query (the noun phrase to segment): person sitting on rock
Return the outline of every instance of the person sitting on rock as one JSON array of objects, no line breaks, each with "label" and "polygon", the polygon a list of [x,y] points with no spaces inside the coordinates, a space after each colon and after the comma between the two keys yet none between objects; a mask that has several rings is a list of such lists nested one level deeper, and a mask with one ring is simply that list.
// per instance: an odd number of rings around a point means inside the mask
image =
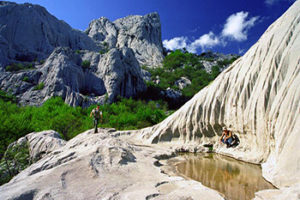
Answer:
[{"label": "person sitting on rock", "polygon": [[101,124],[103,120],[102,110],[101,112],[100,107],[98,104],[97,107],[91,111],[90,116],[91,118],[93,115],[94,119],[94,126],[95,130],[94,128],[94,133],[98,133],[98,129],[97,128],[100,117],[101,119]]},{"label": "person sitting on rock", "polygon": [[222,134],[220,138],[220,143],[223,143],[227,145],[227,149],[228,148],[232,145],[233,141],[233,137],[232,132],[228,130],[225,128],[224,127]]}]

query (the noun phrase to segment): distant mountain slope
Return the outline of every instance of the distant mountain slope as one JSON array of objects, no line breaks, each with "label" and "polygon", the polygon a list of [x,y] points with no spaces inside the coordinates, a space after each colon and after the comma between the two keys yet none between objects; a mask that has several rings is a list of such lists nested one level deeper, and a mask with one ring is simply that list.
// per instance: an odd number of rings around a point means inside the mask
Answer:
[{"label": "distant mountain slope", "polygon": [[68,47],[72,49],[100,50],[90,37],[80,31],[72,29],[69,25],[53,16],[44,8],[38,5],[26,4],[18,4],[10,2],[6,2],[0,1],[0,56],[0,65],[4,67],[14,61],[24,61],[31,62],[35,60],[41,60],[47,58],[54,49],[56,47]]},{"label": "distant mountain slope", "polygon": [[[23,4],[17,4],[12,2],[0,1],[0,89],[17,97],[21,104],[39,105],[53,96],[61,96],[69,104],[75,106],[85,106],[96,103],[102,103],[106,100],[113,102],[117,96],[126,97],[133,97],[146,89],[141,73],[140,64],[155,65],[160,65],[163,58],[161,36],[161,27],[158,13],[154,13],[143,16],[130,16],[117,20],[113,24],[104,18],[91,22],[89,29],[85,32],[72,29],[69,25],[53,16],[43,7],[27,3]],[[115,34],[115,38],[109,37]]]}]

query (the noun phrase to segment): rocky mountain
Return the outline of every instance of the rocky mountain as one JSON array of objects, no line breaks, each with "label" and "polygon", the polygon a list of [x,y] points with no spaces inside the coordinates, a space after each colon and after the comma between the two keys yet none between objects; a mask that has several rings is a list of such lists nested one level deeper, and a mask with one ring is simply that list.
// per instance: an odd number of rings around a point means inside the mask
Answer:
[{"label": "rocky mountain", "polygon": [[159,14],[154,13],[143,16],[130,16],[111,22],[105,18],[92,21],[86,33],[72,29],[69,25],[48,13],[44,7],[27,3],[23,4],[1,1],[0,7],[0,89],[17,96],[21,104],[39,105],[53,96],[61,96],[69,104],[75,106],[79,105],[83,106],[106,101],[114,101],[117,96],[132,97],[145,90],[146,86],[143,81],[140,66],[146,64],[150,66],[159,65],[163,58]]},{"label": "rocky mountain", "polygon": [[155,66],[160,66],[163,59],[163,48],[161,38],[161,27],[159,15],[156,13],[151,13],[144,16],[138,16],[134,15],[119,19],[113,22],[104,17],[92,21],[86,31],[86,33],[98,43],[103,44],[109,48],[121,48],[125,46],[133,49],[137,59],[141,65],[144,65],[152,67]]},{"label": "rocky mountain", "polygon": [[[158,125],[143,130],[140,137],[150,143],[169,142],[177,144],[196,146],[210,143],[214,145],[216,151],[248,162],[261,163],[264,177],[279,188],[299,185],[300,179],[300,172],[299,168],[300,156],[297,150],[300,144],[300,120],[299,116],[300,96],[299,86],[300,82],[300,42],[300,1],[296,1],[292,7],[281,17],[269,27],[256,44],[252,46],[246,54],[235,62],[215,79],[212,83],[197,94],[179,110]],[[228,128],[240,138],[241,144],[236,148],[227,148],[217,145],[223,127]]]},{"label": "rocky mountain", "polygon": [[100,50],[101,48],[96,45],[90,37],[80,31],[72,29],[69,25],[53,16],[44,8],[38,5],[26,4],[19,4],[2,1],[0,3],[0,60],[0,65],[4,67],[12,62],[16,61],[25,62],[23,61],[31,62],[35,60],[39,60],[46,59],[56,47],[68,47],[72,49]]}]

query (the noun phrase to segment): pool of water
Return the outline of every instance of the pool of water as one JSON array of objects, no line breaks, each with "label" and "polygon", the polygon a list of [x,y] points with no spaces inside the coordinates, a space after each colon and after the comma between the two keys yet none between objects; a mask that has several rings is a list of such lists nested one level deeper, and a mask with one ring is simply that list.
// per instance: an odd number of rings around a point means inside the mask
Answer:
[{"label": "pool of water", "polygon": [[183,154],[179,155],[184,158],[185,161],[180,162],[176,164],[176,170],[179,175],[201,182],[204,185],[208,187],[216,190],[225,195],[226,199],[235,200],[248,200],[254,198],[254,193],[260,190],[267,189],[275,189],[270,183],[263,179],[261,170],[260,166],[240,161],[224,156],[218,154],[208,153],[204,154]]}]

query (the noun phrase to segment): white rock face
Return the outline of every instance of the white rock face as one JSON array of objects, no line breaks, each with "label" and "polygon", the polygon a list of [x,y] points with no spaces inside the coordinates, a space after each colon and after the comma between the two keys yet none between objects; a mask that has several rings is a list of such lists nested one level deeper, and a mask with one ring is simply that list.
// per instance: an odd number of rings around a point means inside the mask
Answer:
[{"label": "white rock face", "polygon": [[30,61],[44,59],[49,56],[55,47],[67,47],[75,49],[79,49],[96,50],[100,49],[96,45],[92,39],[82,32],[77,30],[72,29],[69,25],[48,13],[46,9],[38,5],[27,4],[19,4],[8,2],[0,2],[0,14],[1,12],[0,21],[0,55],[3,54],[5,55],[0,57],[0,62],[5,66],[11,61],[15,60],[22,61]]},{"label": "white rock face", "polygon": [[117,20],[111,23],[107,18],[101,17],[100,19],[94,20],[90,23],[89,27],[86,31],[87,34],[96,41],[101,44],[106,44],[109,48],[118,47],[116,48],[128,47],[133,49],[135,55],[141,66],[142,65],[146,65],[150,67],[160,66],[163,59],[163,50],[161,38],[161,27],[159,15],[156,13],[151,13],[144,16],[140,16],[136,15],[123,18]]},{"label": "white rock face", "polygon": [[65,145],[66,142],[60,137],[59,133],[55,132],[56,131],[48,130],[50,131],[35,132],[28,134],[17,141],[17,143],[27,141],[29,146],[29,150],[30,156],[32,160],[38,160],[47,154]]},{"label": "white rock face", "polygon": [[181,90],[185,88],[186,87],[191,84],[191,82],[188,78],[184,77],[181,77],[180,79],[175,82],[175,85],[179,87],[180,90],[181,88]]},{"label": "white rock face", "polygon": [[125,138],[116,138],[119,133],[113,130],[101,129],[99,134],[93,134],[93,130],[86,131],[69,141],[62,147],[46,155],[44,158],[33,164],[15,177],[8,183],[0,187],[0,200],[35,199],[53,199],[57,200],[70,199],[90,200],[99,199],[121,199],[125,200],[134,199],[173,199],[178,200],[187,199],[198,199],[201,195],[203,200],[215,199],[218,200],[224,199],[217,192],[210,189],[195,181],[189,181],[179,177],[171,177],[161,172],[154,164],[161,155],[167,156],[172,154],[170,151],[155,145],[151,146],[140,146],[130,142],[126,142]]},{"label": "white rock face", "polygon": [[[20,104],[31,105],[40,105],[48,99],[54,96],[60,96],[68,104],[74,106],[87,106],[93,103],[104,103],[106,92],[109,101],[114,101],[117,96],[132,97],[145,90],[146,86],[143,81],[141,70],[132,50],[125,47],[121,49],[112,49],[104,55],[100,55],[99,53],[90,51],[82,51],[76,54],[72,49],[58,47],[52,53],[45,62],[37,69],[15,73],[7,73],[9,72],[0,73],[0,88],[7,91],[11,88],[13,92],[20,100]],[[90,61],[90,66],[86,68],[81,66],[83,61]],[[34,88],[39,84],[45,84],[41,91]],[[27,77],[27,81],[23,80]]]},{"label": "white rock face", "polygon": [[[271,25],[255,45],[241,58],[234,62],[231,66],[218,76],[216,80],[197,94],[179,110],[159,124],[153,127],[144,129],[139,137],[143,139],[148,143],[167,142],[167,141],[183,145],[201,145],[207,143],[213,143],[217,152],[229,155],[239,159],[255,163],[262,163],[264,177],[278,187],[289,186],[300,182],[300,155],[299,151],[300,141],[300,66],[300,1],[296,1],[286,13]],[[217,144],[223,126],[229,128],[240,137],[240,145],[236,148],[227,149]]]}]

